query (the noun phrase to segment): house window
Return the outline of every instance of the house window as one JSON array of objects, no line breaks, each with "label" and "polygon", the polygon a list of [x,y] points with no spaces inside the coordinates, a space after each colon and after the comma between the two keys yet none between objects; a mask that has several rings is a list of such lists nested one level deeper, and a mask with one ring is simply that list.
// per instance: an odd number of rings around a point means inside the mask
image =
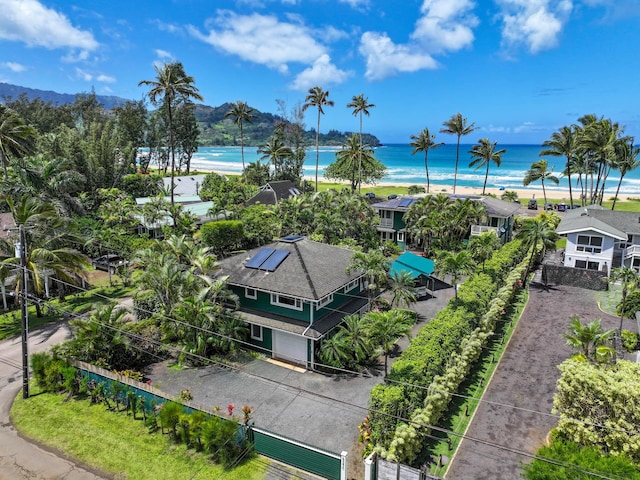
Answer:
[{"label": "house window", "polygon": [[252,299],[257,299],[257,293],[256,289],[250,288],[245,288],[245,298]]},{"label": "house window", "polygon": [[595,262],[582,260],[576,260],[575,264],[575,268],[587,269],[590,270],[595,270],[595,271],[599,270],[599,262]]},{"label": "house window", "polygon": [[251,324],[251,339],[262,341],[263,339],[263,330],[262,326],[253,324]]},{"label": "house window", "polygon": [[404,242],[404,238],[405,236],[404,232],[398,232],[397,237],[397,241],[400,242]]},{"label": "house window", "polygon": [[490,220],[490,226],[494,227],[498,227],[499,225],[499,218],[495,217],[492,217]]},{"label": "house window", "polygon": [[359,279],[356,279],[347,284],[344,288],[344,292],[347,293],[355,288],[359,283]]},{"label": "house window", "polygon": [[602,253],[602,246],[603,238],[598,236],[578,235],[577,240],[576,251],[591,253]]},{"label": "house window", "polygon": [[392,217],[392,211],[388,210],[380,210],[380,214],[381,218],[386,219],[391,219]]},{"label": "house window", "polygon": [[330,303],[333,301],[333,294],[331,294],[321,299],[318,303],[318,308],[321,308]]},{"label": "house window", "polygon": [[301,299],[277,294],[271,294],[271,304],[274,305],[296,310],[303,311],[302,303]]}]

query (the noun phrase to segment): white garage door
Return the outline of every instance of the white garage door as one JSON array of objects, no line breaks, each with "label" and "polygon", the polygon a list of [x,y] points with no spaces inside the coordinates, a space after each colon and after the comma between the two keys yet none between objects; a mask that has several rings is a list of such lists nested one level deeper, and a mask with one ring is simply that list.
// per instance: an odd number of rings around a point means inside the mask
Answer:
[{"label": "white garage door", "polygon": [[300,364],[306,366],[307,360],[307,339],[303,337],[280,331],[274,331],[273,352],[273,356],[280,359]]}]

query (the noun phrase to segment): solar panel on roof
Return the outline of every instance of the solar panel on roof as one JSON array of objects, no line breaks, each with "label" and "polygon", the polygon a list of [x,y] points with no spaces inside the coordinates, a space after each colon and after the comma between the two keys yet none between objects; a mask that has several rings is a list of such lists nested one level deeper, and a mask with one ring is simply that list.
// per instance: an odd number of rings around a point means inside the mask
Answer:
[{"label": "solar panel on roof", "polygon": [[262,264],[275,252],[275,249],[266,247],[259,250],[245,265],[245,267],[259,269]]},{"label": "solar panel on roof", "polygon": [[407,207],[411,205],[411,204],[415,202],[415,199],[411,198],[404,198],[406,199],[402,199],[399,204],[399,207]]},{"label": "solar panel on roof", "polygon": [[278,250],[276,249],[273,254],[268,257],[261,265],[259,268],[261,270],[265,270],[271,272],[275,271],[277,268],[284,260],[289,254],[289,252],[285,250]]},{"label": "solar panel on roof", "polygon": [[281,238],[280,241],[291,243],[295,242],[304,238],[302,235],[293,234]]}]

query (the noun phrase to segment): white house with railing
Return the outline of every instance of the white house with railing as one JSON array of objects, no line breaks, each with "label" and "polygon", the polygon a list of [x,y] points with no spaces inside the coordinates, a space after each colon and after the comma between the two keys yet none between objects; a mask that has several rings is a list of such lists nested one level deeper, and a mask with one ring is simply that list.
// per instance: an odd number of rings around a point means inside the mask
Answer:
[{"label": "white house with railing", "polygon": [[564,254],[564,266],[584,269],[605,271],[609,276],[611,269],[625,265],[631,267],[640,272],[640,214],[632,212],[622,212],[608,210],[596,205],[572,210],[566,213],[556,230],[558,234],[566,236],[567,242]]}]

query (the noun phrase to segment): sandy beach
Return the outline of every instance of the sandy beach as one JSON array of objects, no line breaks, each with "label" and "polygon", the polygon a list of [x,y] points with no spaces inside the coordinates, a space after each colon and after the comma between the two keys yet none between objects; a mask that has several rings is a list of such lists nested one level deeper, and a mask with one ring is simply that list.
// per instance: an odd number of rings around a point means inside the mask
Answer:
[{"label": "sandy beach", "polygon": [[[534,198],[540,202],[544,202],[544,196],[542,188],[523,188],[521,189],[507,189],[517,193],[521,202]],[[394,183],[363,184],[361,190],[365,191],[370,188],[375,187],[398,187],[398,194],[406,194],[405,188],[417,184],[413,183],[392,182]],[[546,195],[547,201],[555,203],[564,202],[569,203],[569,191],[547,190]],[[456,193],[466,195],[482,195],[482,188],[468,187],[456,185]],[[453,181],[450,185],[444,186],[440,184],[436,185],[431,184],[430,193],[434,194],[441,193],[453,193]],[[210,170],[199,168],[197,172],[202,173],[214,172],[222,175],[233,176],[239,174],[232,172],[228,172],[217,170]],[[505,191],[495,187],[485,189],[486,194],[496,195],[499,199]],[[323,177],[319,177],[319,182],[341,183],[348,185],[347,181],[339,182],[332,180],[328,180]],[[579,203],[579,192],[574,191],[574,203]],[[305,180],[315,183],[315,177],[306,176]],[[422,184],[420,186],[426,187],[426,185]]]}]

